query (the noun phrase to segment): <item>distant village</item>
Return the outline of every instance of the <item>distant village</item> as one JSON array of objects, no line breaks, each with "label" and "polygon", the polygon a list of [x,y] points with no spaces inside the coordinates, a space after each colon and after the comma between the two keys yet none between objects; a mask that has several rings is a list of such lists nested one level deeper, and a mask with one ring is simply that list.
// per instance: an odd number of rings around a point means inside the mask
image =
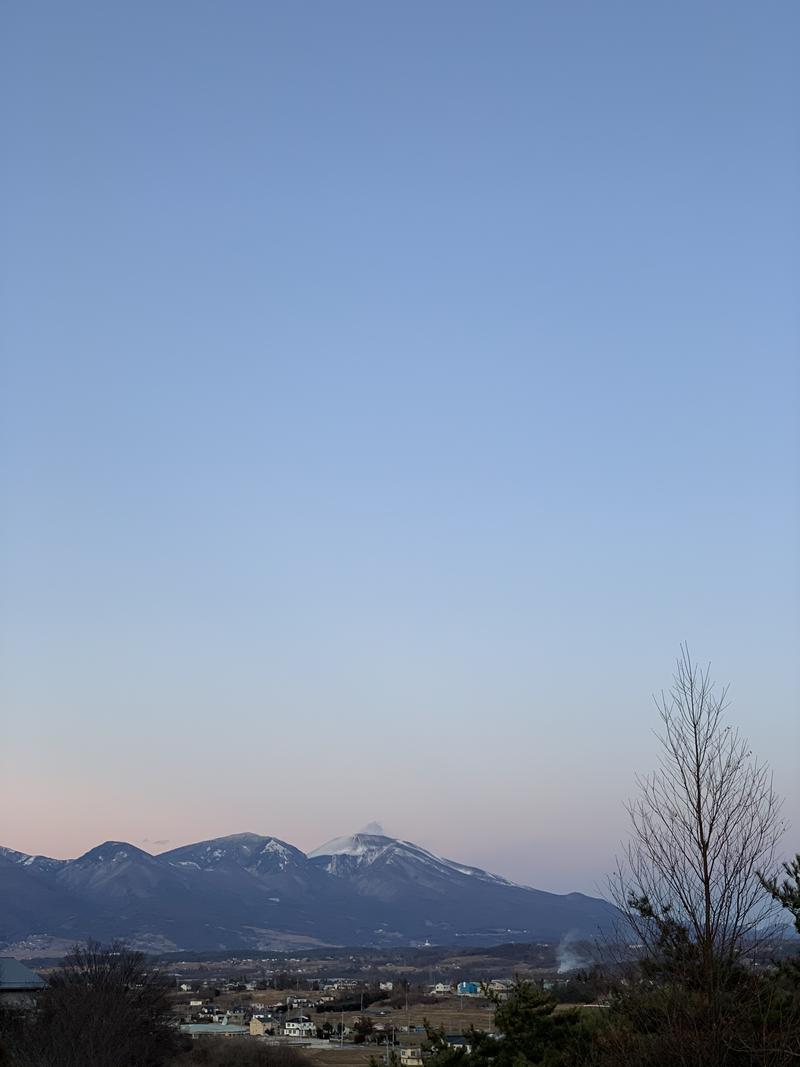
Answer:
[{"label": "distant village", "polygon": [[[467,979],[452,983],[440,981],[410,988],[408,983],[385,980],[369,984],[354,978],[307,978],[302,981],[303,989],[292,992],[272,988],[267,980],[238,976],[226,978],[176,979],[173,1001],[174,1026],[196,1041],[206,1037],[249,1037],[274,1045],[314,1048],[343,1049],[363,1045],[379,1045],[395,1051],[404,1067],[420,1067],[425,1053],[426,1031],[421,1019],[426,1013],[452,1004],[466,1022],[465,1003],[480,1003],[490,1019],[488,996],[504,998],[512,982],[498,978],[484,983]],[[0,961],[0,1002],[16,1008],[35,1007],[37,992],[45,986],[44,978],[21,962],[4,956]],[[452,1032],[441,1031],[441,1040],[453,1048],[470,1048],[463,1032],[451,1028]]]},{"label": "distant village", "polygon": [[[425,1037],[425,1026],[410,1019],[411,1012],[388,1006],[388,997],[396,991],[394,981],[381,981],[371,988],[352,978],[311,979],[315,991],[283,995],[280,999],[265,994],[257,981],[226,980],[213,987],[217,996],[209,997],[210,982],[180,982],[178,993],[185,999],[176,1001],[176,1013],[182,1031],[194,1037],[214,1036],[249,1036],[267,1039],[272,1043],[309,1047],[326,1047],[369,1043],[400,1047],[399,1054],[402,1062],[410,1067],[421,1062],[421,1043]],[[436,982],[421,991],[424,1001],[442,1002],[450,998],[485,999],[488,991],[503,997],[510,985],[509,980],[495,979],[488,983],[466,980],[451,984]],[[454,1047],[467,1047],[462,1033],[444,1034],[445,1041]]]}]

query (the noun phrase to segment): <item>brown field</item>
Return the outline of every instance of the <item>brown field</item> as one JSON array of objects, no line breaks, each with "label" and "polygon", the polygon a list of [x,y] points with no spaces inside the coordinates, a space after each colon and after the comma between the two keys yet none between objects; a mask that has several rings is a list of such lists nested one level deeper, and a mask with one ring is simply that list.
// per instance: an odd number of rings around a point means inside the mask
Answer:
[{"label": "brown field", "polygon": [[355,1048],[351,1047],[325,1049],[307,1048],[302,1049],[303,1056],[311,1061],[317,1067],[366,1067],[372,1055],[380,1058],[380,1050],[373,1046]]},{"label": "brown field", "polygon": [[454,996],[442,1000],[439,1004],[427,1005],[411,1005],[406,1013],[405,1007],[391,1010],[389,1015],[381,1017],[371,1015],[375,1023],[380,1023],[387,1027],[422,1026],[426,1020],[435,1028],[443,1027],[446,1033],[460,1033],[471,1027],[478,1029],[491,1029],[495,1009],[486,1001],[481,998],[461,998]]},{"label": "brown field", "polygon": [[[403,1026],[422,1027],[426,1019],[433,1027],[443,1027],[447,1033],[459,1033],[473,1025],[477,1029],[491,1029],[494,1010],[486,999],[452,996],[443,999],[437,1004],[411,1004],[408,1009],[404,1007],[392,1008],[379,1000],[365,1009],[364,1014],[372,1019],[375,1026],[382,1026],[387,1029],[394,1027],[399,1031]],[[321,1013],[311,1012],[311,1018],[320,1026],[327,1020],[334,1024],[339,1022],[340,1016],[335,1013]],[[360,1012],[345,1012],[345,1023],[351,1024],[360,1017]],[[291,994],[291,990],[282,994],[276,993],[276,1000]],[[386,1011],[386,1015],[378,1015],[378,1011]]]}]

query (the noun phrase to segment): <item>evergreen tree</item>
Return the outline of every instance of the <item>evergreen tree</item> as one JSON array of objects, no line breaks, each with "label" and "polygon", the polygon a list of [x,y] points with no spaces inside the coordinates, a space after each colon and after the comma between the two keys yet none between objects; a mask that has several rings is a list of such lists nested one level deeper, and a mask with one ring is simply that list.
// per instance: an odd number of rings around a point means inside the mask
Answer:
[{"label": "evergreen tree", "polygon": [[487,989],[486,994],[495,1006],[495,1034],[491,1035],[472,1029],[464,1036],[471,1052],[448,1046],[443,1031],[435,1031],[428,1027],[428,1048],[433,1054],[433,1067],[452,1067],[468,1059],[471,1067],[525,1067],[536,1064],[545,1067],[566,1067],[585,1062],[591,1038],[591,1026],[576,1009],[561,1009],[555,998],[533,983],[517,978],[504,1000]]},{"label": "evergreen tree", "polygon": [[777,878],[766,878],[761,876],[762,883],[774,900],[793,915],[797,933],[800,934],[800,853],[798,853],[792,862],[783,863],[783,871],[787,877],[780,883]]}]

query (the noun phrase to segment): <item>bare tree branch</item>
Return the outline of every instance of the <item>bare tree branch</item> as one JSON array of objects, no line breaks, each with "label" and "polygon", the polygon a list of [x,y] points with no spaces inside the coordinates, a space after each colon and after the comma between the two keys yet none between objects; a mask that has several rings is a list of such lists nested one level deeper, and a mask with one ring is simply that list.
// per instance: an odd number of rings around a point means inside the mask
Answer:
[{"label": "bare tree branch", "polygon": [[665,936],[680,936],[695,954],[707,991],[712,994],[720,970],[734,965],[769,932],[776,911],[763,879],[774,878],[778,845],[785,828],[769,768],[758,762],[737,730],[724,722],[728,701],[728,688],[716,690],[708,668],[702,670],[692,660],[687,647],[682,646],[670,691],[654,698],[661,723],[658,768],[650,775],[637,779],[639,795],[627,805],[632,833],[611,883],[611,892],[646,955],[653,957],[665,950]]}]

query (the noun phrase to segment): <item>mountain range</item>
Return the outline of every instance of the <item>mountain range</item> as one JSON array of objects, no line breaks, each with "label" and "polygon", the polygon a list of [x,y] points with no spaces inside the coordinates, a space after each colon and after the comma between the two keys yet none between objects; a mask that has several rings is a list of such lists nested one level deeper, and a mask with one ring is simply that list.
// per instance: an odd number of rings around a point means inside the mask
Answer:
[{"label": "mountain range", "polygon": [[440,857],[410,842],[390,837],[371,824],[367,831],[335,839],[307,854],[276,837],[245,833],[199,842],[154,855],[126,842],[108,841],[69,861],[0,848],[0,948],[47,948],[91,937],[106,940],[120,938],[147,950],[289,950],[336,945],[489,944],[501,941],[554,941],[571,932],[588,938],[612,927],[617,912],[609,902],[578,893],[555,894],[520,885],[489,872]]}]

